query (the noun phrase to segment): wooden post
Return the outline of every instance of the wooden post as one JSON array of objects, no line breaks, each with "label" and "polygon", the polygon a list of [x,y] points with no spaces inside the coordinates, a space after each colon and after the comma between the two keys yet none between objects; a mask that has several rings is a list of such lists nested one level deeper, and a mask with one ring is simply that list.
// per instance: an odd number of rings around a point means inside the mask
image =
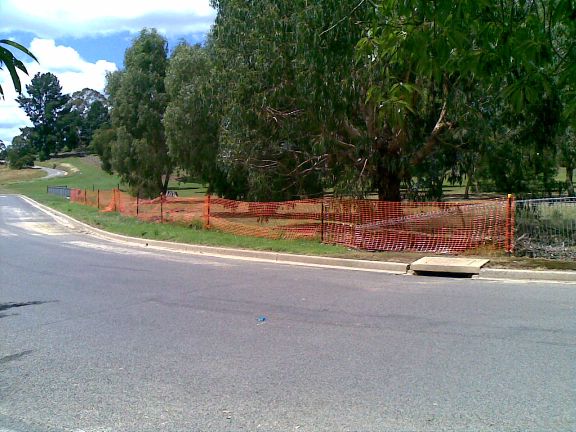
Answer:
[{"label": "wooden post", "polygon": [[160,222],[163,223],[163,203],[164,195],[165,194],[161,193],[160,198]]},{"label": "wooden post", "polygon": [[205,228],[209,228],[210,226],[210,206],[211,198],[210,194],[207,194],[205,198],[204,209],[204,222]]},{"label": "wooden post", "polygon": [[100,191],[98,188],[97,193],[97,208],[100,209]]},{"label": "wooden post", "polygon": [[84,204],[87,205],[87,191],[85,188],[84,193]]},{"label": "wooden post", "polygon": [[117,195],[116,193],[117,189],[113,189],[113,195],[114,211],[116,212],[118,207],[117,206],[117,202],[116,195]]},{"label": "wooden post", "polygon": [[137,203],[136,210],[136,214],[138,217],[139,213],[139,190],[137,193],[137,197],[135,198],[137,198],[136,205]]},{"label": "wooden post", "polygon": [[508,194],[507,198],[506,211],[506,217],[505,248],[505,252],[509,255],[511,255],[513,251],[513,246],[514,214],[514,199],[512,194]]}]

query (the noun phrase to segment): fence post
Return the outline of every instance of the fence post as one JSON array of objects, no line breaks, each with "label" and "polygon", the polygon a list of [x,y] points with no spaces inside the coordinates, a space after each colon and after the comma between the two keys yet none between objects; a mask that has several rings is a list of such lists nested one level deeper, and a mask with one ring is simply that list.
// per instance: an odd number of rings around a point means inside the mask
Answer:
[{"label": "fence post", "polygon": [[113,200],[114,208],[114,212],[117,212],[117,207],[118,209],[117,204],[116,193],[117,189],[113,189]]},{"label": "fence post", "polygon": [[325,208],[324,199],[322,199],[321,208],[321,241],[323,244],[325,235],[324,226],[324,218]]},{"label": "fence post", "polygon": [[84,193],[84,204],[87,205],[87,191],[85,188]]},{"label": "fence post", "polygon": [[100,209],[100,191],[98,188],[97,193],[97,208]]},{"label": "fence post", "polygon": [[139,191],[137,192],[136,209],[136,214],[138,218],[139,212]]},{"label": "fence post", "polygon": [[512,194],[507,194],[506,214],[505,251],[509,255],[511,255],[513,251],[513,241],[514,219],[514,204],[513,206],[514,199]]},{"label": "fence post", "polygon": [[160,222],[163,223],[163,203],[164,195],[162,192],[160,195]]},{"label": "fence post", "polygon": [[210,224],[210,209],[211,195],[207,194],[205,198],[204,205],[204,222],[205,228],[209,228]]}]

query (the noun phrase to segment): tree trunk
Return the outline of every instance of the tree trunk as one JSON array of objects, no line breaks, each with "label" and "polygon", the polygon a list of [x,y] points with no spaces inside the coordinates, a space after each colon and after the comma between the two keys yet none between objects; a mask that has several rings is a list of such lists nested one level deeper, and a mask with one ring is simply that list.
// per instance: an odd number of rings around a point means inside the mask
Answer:
[{"label": "tree trunk", "polygon": [[401,201],[401,192],[400,194],[401,180],[399,170],[399,159],[398,155],[387,154],[380,161],[377,168],[377,187],[379,200],[398,202]]},{"label": "tree trunk", "polygon": [[170,179],[171,175],[171,172],[168,172],[165,176],[163,182],[161,180],[161,185],[162,193],[165,195],[167,192]]},{"label": "tree trunk", "polygon": [[574,167],[572,166],[567,166],[566,169],[566,180],[568,192],[569,196],[576,196],[574,187],[573,178]]},{"label": "tree trunk", "polygon": [[469,177],[468,177],[466,182],[464,194],[464,199],[469,199],[469,194],[470,188],[472,184],[472,179]]}]

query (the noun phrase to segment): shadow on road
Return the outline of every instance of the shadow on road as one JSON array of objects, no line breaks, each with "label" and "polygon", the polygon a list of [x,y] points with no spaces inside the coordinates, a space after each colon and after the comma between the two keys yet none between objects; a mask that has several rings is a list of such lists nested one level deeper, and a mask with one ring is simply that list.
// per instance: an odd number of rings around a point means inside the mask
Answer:
[{"label": "shadow on road", "polygon": [[9,355],[2,357],[0,357],[0,365],[13,361],[17,360],[27,355],[31,354],[34,350],[28,350],[15,354]]},{"label": "shadow on road", "polygon": [[[50,301],[34,301],[18,303],[13,302],[1,303],[0,304],[0,311],[8,310],[9,309],[21,307],[34,305],[38,305],[46,303],[57,302],[54,300]],[[0,316],[0,317],[4,317],[9,315],[4,314]]]}]

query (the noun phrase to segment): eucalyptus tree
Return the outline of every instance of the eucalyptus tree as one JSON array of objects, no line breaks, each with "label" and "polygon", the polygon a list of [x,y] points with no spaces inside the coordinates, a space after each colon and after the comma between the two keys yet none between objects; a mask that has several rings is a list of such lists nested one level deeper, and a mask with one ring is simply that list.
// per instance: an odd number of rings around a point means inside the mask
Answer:
[{"label": "eucalyptus tree", "polygon": [[222,0],[213,3],[218,12],[211,37],[213,57],[222,96],[218,164],[228,183],[240,186],[233,188],[239,197],[262,199],[280,199],[307,194],[310,190],[302,185],[309,176],[300,175],[298,167],[308,155],[309,130],[300,123],[306,118],[302,98],[298,97],[295,80],[296,28],[298,11],[303,2],[261,0],[249,3],[237,0]]},{"label": "eucalyptus tree", "polygon": [[106,97],[95,89],[85,88],[71,94],[68,104],[71,113],[76,113],[79,119],[79,140],[82,145],[87,145],[91,142],[94,131],[106,124],[110,121],[109,110],[109,103]]},{"label": "eucalyptus tree", "polygon": [[[446,2],[377,0],[373,2],[376,15],[358,46],[360,54],[370,66],[386,70],[385,79],[372,85],[368,98],[377,105],[379,123],[384,131],[385,148],[398,151],[397,159],[405,163],[391,163],[407,172],[406,181],[428,164],[440,177],[436,187],[454,160],[449,157],[434,168],[434,163],[444,157],[455,139],[472,144],[466,151],[498,189],[511,192],[531,189],[535,180],[548,189],[555,174],[554,138],[561,123],[563,105],[559,95],[572,94],[566,108],[573,107],[573,68],[568,60],[574,51],[573,38],[564,36],[574,27],[574,9],[572,2],[561,0],[550,2],[505,0],[497,3],[484,0],[465,0],[457,2]],[[470,122],[470,112],[477,122]]]},{"label": "eucalyptus tree", "polygon": [[124,61],[125,69],[107,75],[107,92],[110,97],[112,126],[115,131],[115,139],[108,141],[112,147],[104,153],[110,154],[110,165],[132,189],[151,196],[167,190],[169,180],[173,170],[173,161],[169,154],[162,119],[168,103],[168,96],[165,89],[165,78],[168,61],[167,42],[157,31],[144,29],[126,51]]},{"label": "eucalyptus tree", "polygon": [[229,196],[237,196],[242,190],[232,191],[233,185],[225,179],[217,164],[219,127],[221,118],[221,96],[214,79],[215,73],[208,48],[197,45],[191,46],[183,41],[174,49],[170,58],[165,80],[167,92],[170,98],[164,118],[167,141],[170,153],[179,167],[187,171],[189,175],[209,185],[209,191]]},{"label": "eucalyptus tree", "polygon": [[69,131],[69,109],[66,105],[70,97],[62,93],[62,88],[57,77],[51,73],[37,73],[32,79],[30,84],[26,86],[27,95],[20,95],[16,100],[28,116],[33,125],[33,131],[31,139],[31,144],[38,153],[40,160],[47,159],[51,153],[59,150],[67,137],[71,142],[73,133]]},{"label": "eucalyptus tree", "polygon": [[356,62],[355,45],[362,35],[363,27],[373,12],[368,2],[326,0],[311,2],[303,0],[289,1],[261,0],[249,3],[237,0],[213,1],[218,13],[212,35],[215,61],[224,92],[219,142],[220,146],[219,161],[226,173],[245,173],[250,196],[277,199],[321,194],[324,188],[334,188],[336,193],[361,195],[371,187],[372,178],[366,155],[371,139],[365,119],[365,110],[367,70]]}]

